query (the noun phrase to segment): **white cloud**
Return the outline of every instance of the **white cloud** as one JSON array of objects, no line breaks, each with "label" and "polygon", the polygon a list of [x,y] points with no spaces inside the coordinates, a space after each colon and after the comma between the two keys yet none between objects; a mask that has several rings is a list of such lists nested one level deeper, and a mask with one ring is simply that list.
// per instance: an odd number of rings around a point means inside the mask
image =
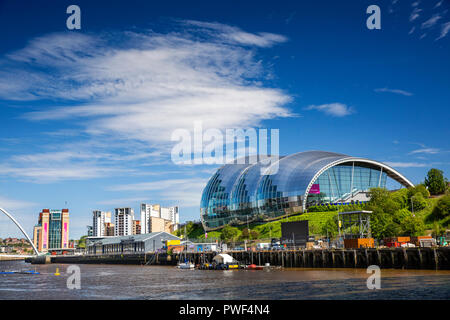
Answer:
[{"label": "white cloud", "polygon": [[[194,121],[202,120],[210,128],[224,128],[258,126],[264,120],[293,115],[284,107],[292,98],[281,90],[262,86],[261,82],[266,75],[260,60],[255,58],[255,52],[246,46],[268,47],[287,40],[284,36],[267,33],[248,33],[234,27],[213,23],[193,22],[185,23],[196,30],[186,34],[179,33],[159,34],[153,32],[95,36],[70,33],[49,35],[32,40],[26,48],[10,54],[1,62],[6,66],[0,73],[0,96],[6,99],[19,100],[53,99],[58,101],[71,102],[72,106],[63,106],[27,113],[24,118],[36,121],[70,119],[84,126],[86,132],[92,135],[109,135],[122,139],[135,139],[146,142],[153,147],[167,146],[173,130],[177,128],[192,128]],[[112,40],[122,39],[119,44]],[[44,73],[40,69],[52,71]]]},{"label": "white cloud", "polygon": [[409,19],[410,21],[411,22],[412,22],[418,18],[420,17],[420,12],[423,10],[416,7],[412,12]]},{"label": "white cloud", "polygon": [[403,168],[420,167],[426,167],[430,166],[428,164],[412,162],[383,162],[386,164],[392,167]]},{"label": "white cloud", "polygon": [[[74,127],[43,133],[48,137],[63,140],[68,137],[80,144],[80,137],[94,141],[89,147],[57,144],[50,151],[11,157],[6,163],[0,165],[0,174],[6,174],[36,181],[57,181],[63,179],[86,179],[129,172],[122,167],[130,168],[128,161],[147,160],[147,165],[170,155],[172,131],[179,128],[192,129],[195,121],[202,121],[204,129],[242,128],[260,126],[263,120],[294,116],[285,106],[293,99],[282,90],[263,85],[268,72],[254,49],[270,47],[288,40],[284,36],[265,32],[255,33],[246,32],[238,28],[221,24],[192,21],[181,21],[183,31],[162,34],[151,31],[137,32],[104,33],[97,35],[70,32],[50,34],[31,40],[25,48],[5,55],[0,61],[0,97],[7,100],[54,101],[51,106],[46,106],[25,114],[22,118],[32,121],[69,121]],[[134,144],[141,144],[134,150],[140,150],[123,155],[123,150]],[[118,166],[114,163],[121,161],[127,166]],[[102,145],[97,147],[99,140]]]},{"label": "white cloud", "polygon": [[450,22],[446,22],[441,25],[441,31],[440,36],[435,40],[438,40],[445,37],[449,32],[450,30]]},{"label": "white cloud", "polygon": [[330,103],[332,104],[312,105],[311,105],[305,108],[305,110],[317,110],[323,112],[328,115],[339,117],[341,117],[349,115],[353,113],[354,113],[353,109],[344,104],[340,103]]},{"label": "white cloud", "polygon": [[207,183],[208,179],[197,178],[172,179],[148,182],[113,186],[108,188],[108,190],[113,191],[127,192],[128,191],[152,191],[152,194],[160,200],[171,201],[185,207],[193,207],[199,205],[202,192]]},{"label": "white cloud", "polygon": [[[37,205],[38,204],[27,201],[12,199],[0,196],[0,207],[4,208],[5,210],[10,211],[25,209],[30,208]],[[14,214],[15,213],[11,212],[10,213],[14,215]],[[0,215],[4,215],[1,212]]]},{"label": "white cloud", "polygon": [[185,21],[186,25],[194,26],[209,30],[211,32],[210,35],[218,33],[219,38],[223,41],[236,44],[255,46],[262,47],[270,47],[278,43],[282,43],[287,41],[287,37],[282,35],[264,32],[256,33],[251,33],[243,31],[239,28],[219,23],[204,22],[188,20],[189,21]]},{"label": "white cloud", "polygon": [[21,167],[22,166],[14,166],[0,165],[0,175],[8,175],[21,178],[23,181],[39,183],[50,183],[65,180],[80,180],[104,177],[114,174],[116,175],[128,173],[132,170],[125,169],[84,164],[75,164],[71,163],[67,166],[63,165],[54,165],[50,164],[46,166],[45,165],[35,166],[29,165]]},{"label": "white cloud", "polygon": [[422,153],[429,154],[436,154],[441,152],[441,150],[437,148],[422,148],[420,149],[414,150],[409,153],[410,154],[418,154]]},{"label": "white cloud", "polygon": [[435,15],[421,24],[421,28],[424,29],[433,27],[442,17],[442,16],[435,14],[437,15]]},{"label": "white cloud", "polygon": [[373,90],[376,92],[387,92],[399,94],[406,96],[411,96],[414,94],[412,93],[404,90],[396,89],[382,88],[378,88]]}]

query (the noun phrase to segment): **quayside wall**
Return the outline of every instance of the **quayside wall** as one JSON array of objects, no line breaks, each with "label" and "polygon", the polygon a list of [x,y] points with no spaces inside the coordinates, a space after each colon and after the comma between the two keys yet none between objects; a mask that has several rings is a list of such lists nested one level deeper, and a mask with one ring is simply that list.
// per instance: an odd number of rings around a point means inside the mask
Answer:
[{"label": "quayside wall", "polygon": [[[279,266],[287,268],[366,268],[370,265],[376,265],[382,268],[409,269],[450,270],[450,247],[443,247],[439,248],[402,248],[364,249],[335,249],[283,251],[227,252],[242,264],[249,264],[264,265],[268,263],[272,266]],[[119,254],[63,256],[48,256],[44,259],[26,258],[26,262],[38,263],[98,264],[122,264],[145,265],[175,265],[180,261],[187,259],[197,264],[204,262],[212,261],[214,253],[179,253],[175,254],[157,253],[130,253],[128,254]]]}]

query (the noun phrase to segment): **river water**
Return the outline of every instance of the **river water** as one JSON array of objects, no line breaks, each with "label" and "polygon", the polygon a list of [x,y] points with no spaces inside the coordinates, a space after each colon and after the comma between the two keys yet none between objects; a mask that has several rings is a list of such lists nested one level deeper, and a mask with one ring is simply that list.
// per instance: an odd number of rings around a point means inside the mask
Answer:
[{"label": "river water", "polygon": [[[31,265],[21,261],[0,261],[0,271],[11,270],[37,270],[41,275],[26,275],[18,274],[0,275],[0,299],[371,299],[450,299],[450,271],[410,270],[381,270],[381,289],[369,290],[366,284],[368,276],[365,269],[275,269],[268,271],[231,270],[225,271],[201,270],[179,270],[174,267],[160,266],[106,265],[79,265],[81,272],[81,289],[68,289],[66,269],[69,265],[59,264]],[[54,276],[57,267],[61,275]]]}]

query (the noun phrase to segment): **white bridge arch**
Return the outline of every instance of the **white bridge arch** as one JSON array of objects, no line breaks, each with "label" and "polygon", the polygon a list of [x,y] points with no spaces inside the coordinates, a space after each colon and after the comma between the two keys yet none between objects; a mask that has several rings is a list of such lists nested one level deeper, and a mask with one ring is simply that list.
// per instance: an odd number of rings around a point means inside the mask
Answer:
[{"label": "white bridge arch", "polygon": [[0,212],[1,210],[5,215],[11,219],[24,235],[28,241],[31,245],[36,255],[39,255],[39,252],[32,241],[28,235],[22,227],[14,217],[4,209],[2,208],[0,208]]}]

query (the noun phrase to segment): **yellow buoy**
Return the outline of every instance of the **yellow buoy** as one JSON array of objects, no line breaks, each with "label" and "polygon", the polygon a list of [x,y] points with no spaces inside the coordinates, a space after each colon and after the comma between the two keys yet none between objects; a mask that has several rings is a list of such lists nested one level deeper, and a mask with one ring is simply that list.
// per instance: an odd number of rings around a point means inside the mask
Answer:
[{"label": "yellow buoy", "polygon": [[60,276],[59,269],[60,268],[56,268],[56,271],[54,275],[56,276]]}]

